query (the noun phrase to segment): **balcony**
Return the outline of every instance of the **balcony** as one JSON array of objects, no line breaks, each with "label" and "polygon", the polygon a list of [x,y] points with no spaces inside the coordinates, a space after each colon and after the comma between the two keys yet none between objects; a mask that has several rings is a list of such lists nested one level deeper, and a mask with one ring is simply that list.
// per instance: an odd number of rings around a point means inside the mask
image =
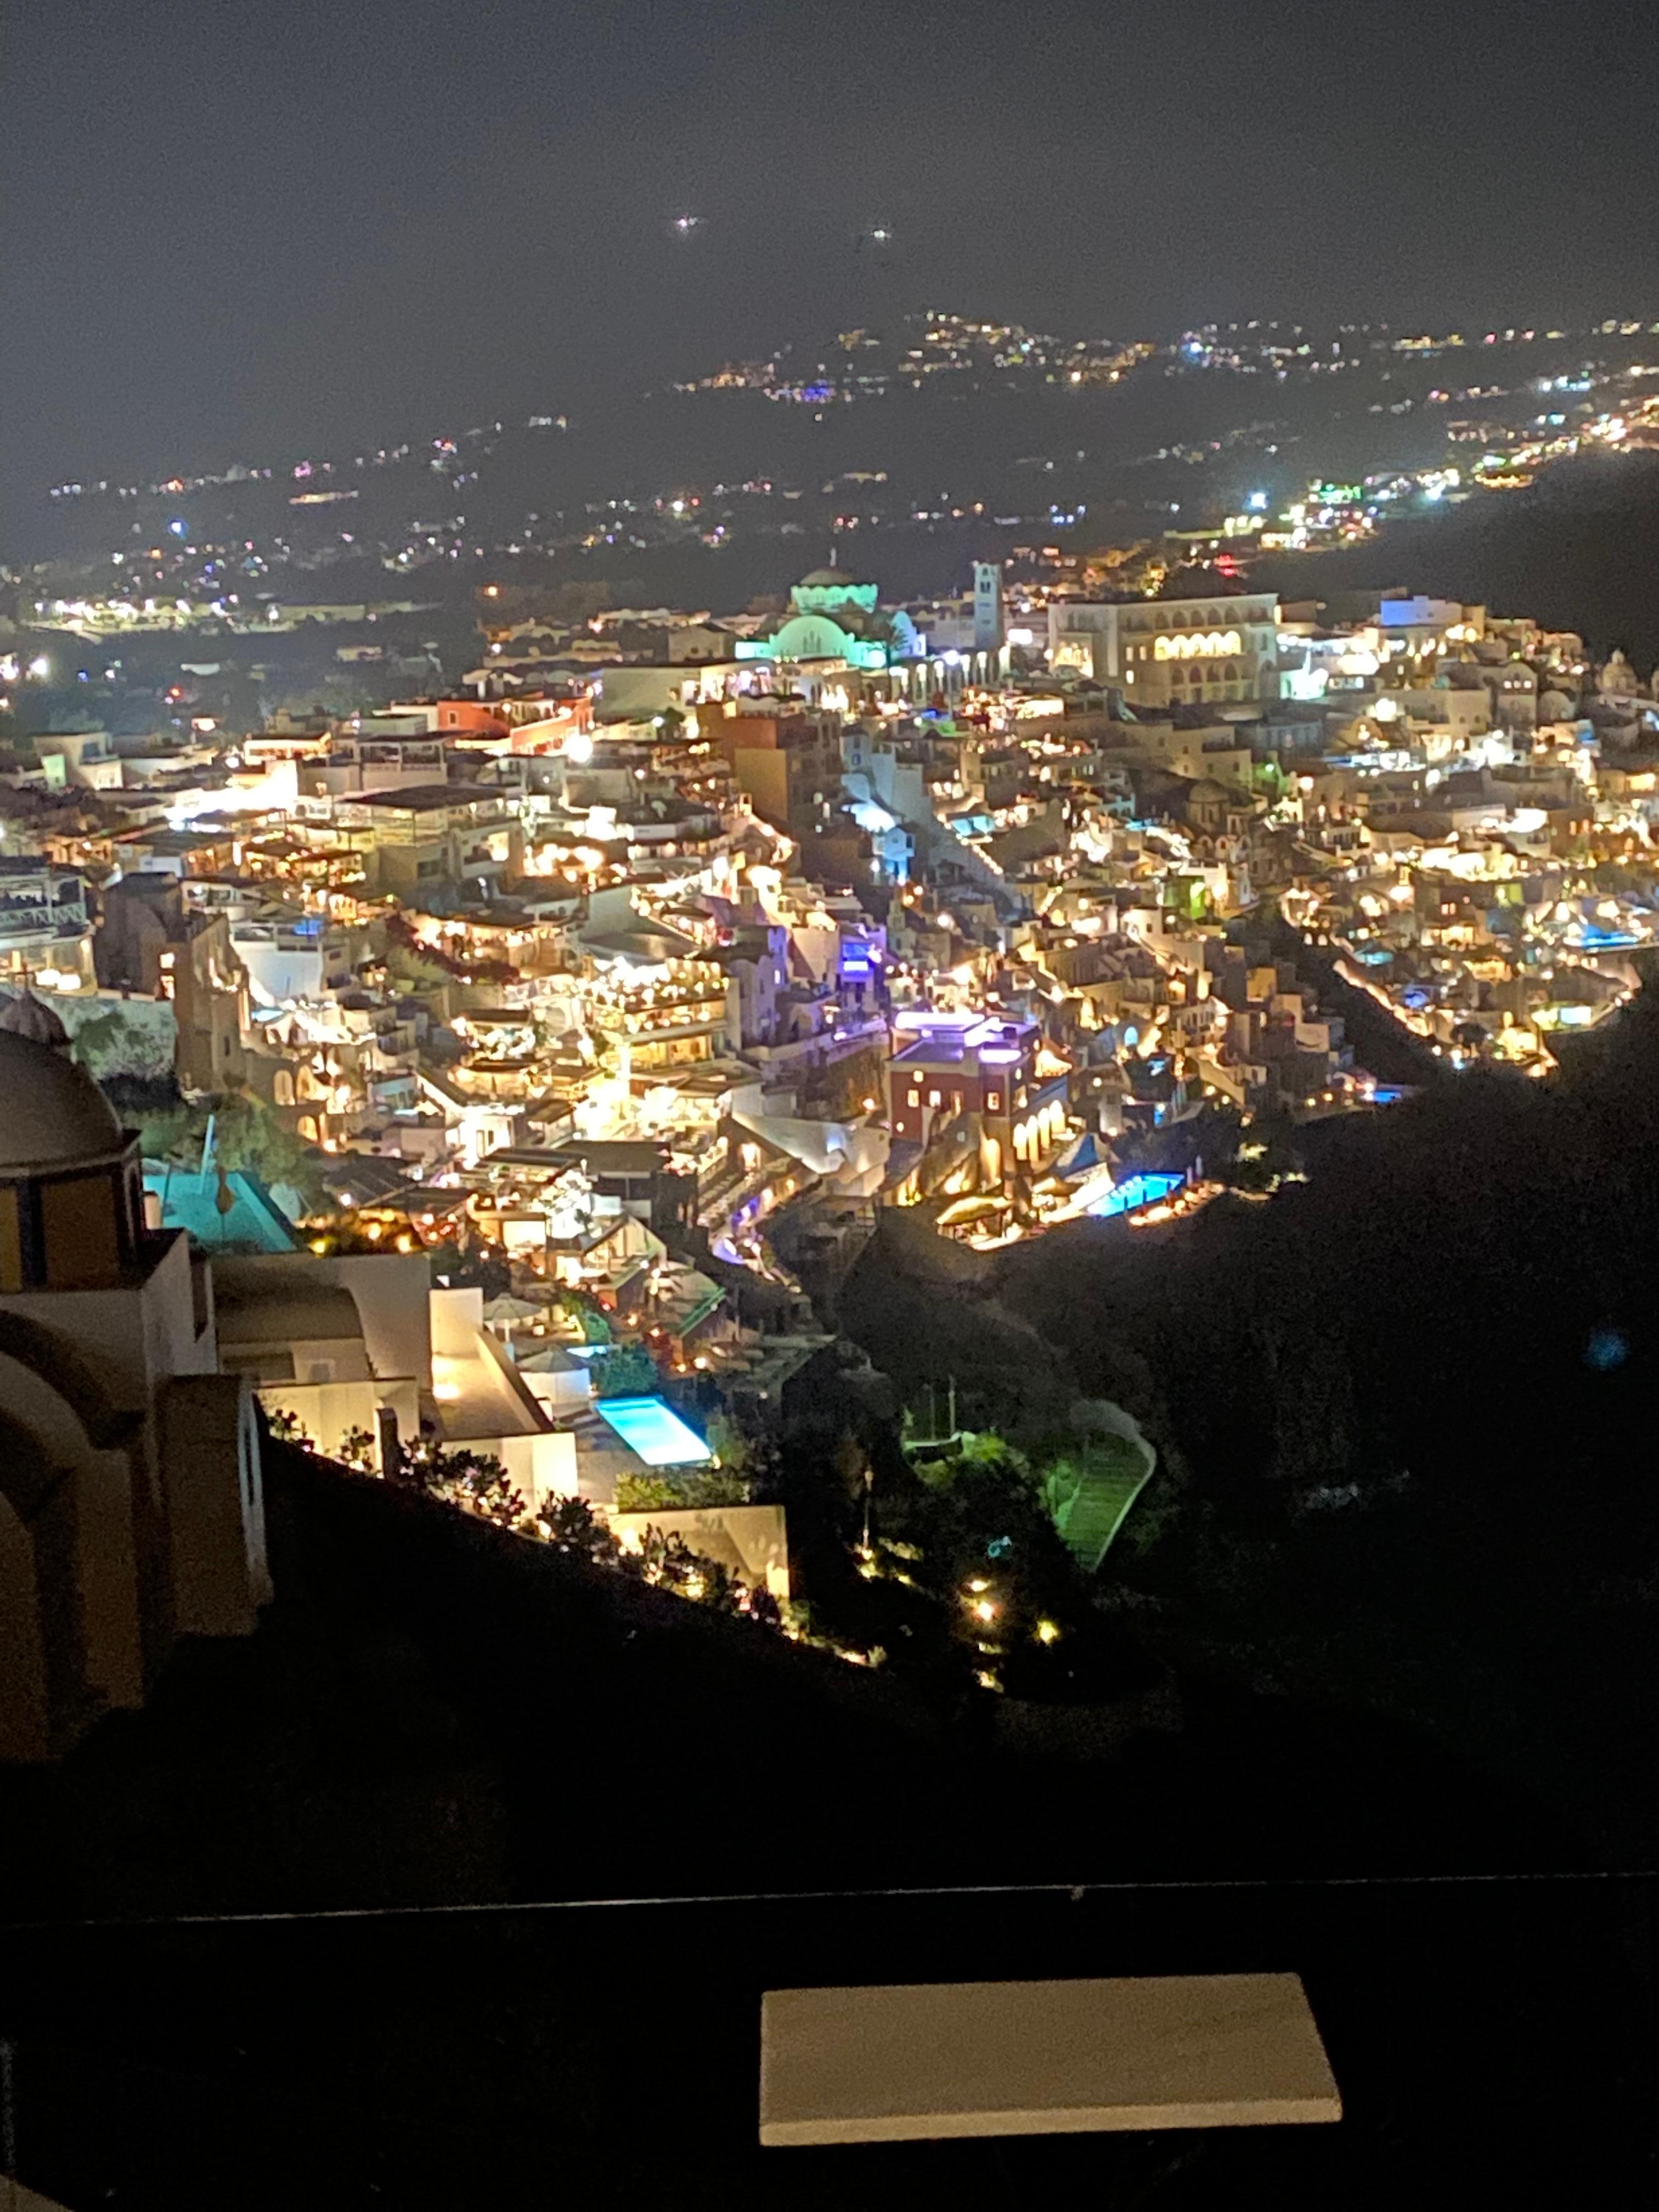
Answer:
[{"label": "balcony", "polygon": [[[1072,1886],[738,1899],[211,1924],[64,1926],[12,1935],[2,2029],[9,2041],[9,2124],[23,2183],[73,2207],[110,2202],[269,2212],[301,2203],[517,2208],[560,2203],[899,2212],[921,2203],[1099,2205],[1113,2212],[1218,2212],[1254,2202],[1294,2212],[1391,2212],[1406,2204],[1634,2207],[1650,2203],[1652,2133],[1651,1882],[1529,1884],[1498,1878],[1482,1884]],[[1340,2125],[1239,2126],[764,2150],[758,2142],[760,2007],[767,1989],[1263,1971],[1299,1973],[1345,2105]],[[658,2051],[647,2095],[631,2063],[645,2018]]]},{"label": "balcony", "polygon": [[664,1006],[623,1010],[609,1010],[595,1015],[596,1024],[604,1030],[636,1039],[659,1038],[693,1035],[723,1024],[726,1018],[726,1002],[723,996],[716,1000],[684,1001]]},{"label": "balcony", "polygon": [[83,933],[88,926],[84,903],[33,903],[0,900],[0,941],[28,938],[51,938]]},{"label": "balcony", "polygon": [[[303,2206],[725,2208],[1102,2205],[1113,2211],[1398,2212],[1402,2206],[1644,2208],[1653,2201],[1656,1877],[1611,1871],[1590,1839],[1623,1831],[1645,1853],[1652,1796],[1639,1759],[1602,1784],[1596,1760],[1501,1783],[1474,1740],[1423,1736],[1353,1697],[1328,1705],[1185,1681],[1120,1758],[1103,1735],[1068,1759],[1020,1756],[995,1711],[803,1648],[273,1443],[264,1453],[276,1603],[258,1637],[180,1644],[155,1705],[111,1722],[58,1771],[0,1770],[0,1848],[15,1898],[0,1990],[4,2136],[24,2184],[69,2205],[260,2212]],[[758,2142],[760,2002],[774,1988],[1265,1972],[1300,1975],[1346,2106],[1342,2124],[763,2152]],[[1599,1714],[1598,1741],[1624,1747],[1626,1709]],[[1140,1679],[1133,1670],[1100,1687],[1121,1702]]]}]

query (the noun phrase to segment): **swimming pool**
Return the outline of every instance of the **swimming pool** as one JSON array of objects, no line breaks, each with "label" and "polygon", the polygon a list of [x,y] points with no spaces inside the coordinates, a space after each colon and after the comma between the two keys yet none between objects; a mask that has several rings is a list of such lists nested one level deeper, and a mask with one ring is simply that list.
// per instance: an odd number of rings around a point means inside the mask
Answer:
[{"label": "swimming pool", "polygon": [[1139,1210],[1168,1196],[1171,1191],[1180,1187],[1186,1178],[1179,1175],[1151,1173],[1132,1176],[1089,1206],[1088,1212],[1098,1218]]},{"label": "swimming pool", "polygon": [[628,1447],[649,1466],[664,1467],[707,1463],[714,1456],[706,1443],[659,1397],[644,1396],[599,1400],[594,1408]]}]

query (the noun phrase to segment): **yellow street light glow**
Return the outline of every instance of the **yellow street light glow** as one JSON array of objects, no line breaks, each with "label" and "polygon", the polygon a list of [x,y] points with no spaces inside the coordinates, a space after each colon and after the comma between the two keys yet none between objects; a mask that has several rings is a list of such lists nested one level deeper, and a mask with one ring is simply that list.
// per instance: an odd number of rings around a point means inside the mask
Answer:
[{"label": "yellow street light glow", "polygon": [[1036,1632],[1037,1640],[1045,1644],[1051,1644],[1058,1639],[1061,1632],[1054,1622],[1047,1619],[1038,1621]]}]

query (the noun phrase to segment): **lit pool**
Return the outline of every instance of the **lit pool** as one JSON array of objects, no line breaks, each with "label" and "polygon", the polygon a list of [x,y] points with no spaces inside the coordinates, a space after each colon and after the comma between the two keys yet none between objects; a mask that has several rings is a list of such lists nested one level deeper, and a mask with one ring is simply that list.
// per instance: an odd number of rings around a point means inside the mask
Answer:
[{"label": "lit pool", "polygon": [[594,1408],[619,1437],[646,1464],[654,1467],[678,1466],[708,1462],[713,1455],[706,1443],[658,1396],[615,1398],[599,1401]]},{"label": "lit pool", "polygon": [[1184,1178],[1179,1175],[1150,1173],[1131,1176],[1088,1207],[1089,1212],[1099,1218],[1136,1211],[1161,1200],[1182,1184]]}]

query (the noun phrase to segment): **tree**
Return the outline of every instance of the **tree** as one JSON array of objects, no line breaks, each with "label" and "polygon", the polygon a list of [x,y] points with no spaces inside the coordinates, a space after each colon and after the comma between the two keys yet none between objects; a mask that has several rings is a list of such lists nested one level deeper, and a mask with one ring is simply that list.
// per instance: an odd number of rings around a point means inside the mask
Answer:
[{"label": "tree", "polygon": [[1042,1480],[1025,1455],[994,1432],[971,1434],[917,1464],[917,1490],[891,1503],[884,1526],[910,1540],[919,1556],[917,1578],[951,1611],[956,1633],[984,1650],[1031,1634],[1040,1621],[1076,1622],[1088,1616],[1090,1594],[1051,1516]]},{"label": "tree", "polygon": [[625,1343],[611,1346],[602,1359],[596,1358],[592,1364],[597,1396],[602,1400],[617,1397],[657,1395],[661,1389],[663,1378],[653,1359],[642,1345]]},{"label": "tree", "polygon": [[750,1590],[744,1609],[750,1618],[758,1625],[774,1631],[780,1631],[783,1625],[782,1611],[779,1602],[769,1590],[763,1588]]},{"label": "tree", "polygon": [[741,1477],[723,1468],[690,1469],[678,1474],[620,1474],[617,1479],[617,1509],[623,1512],[702,1509],[748,1503],[750,1488]]},{"label": "tree", "polygon": [[213,1122],[215,1156],[226,1171],[254,1173],[268,1186],[287,1184],[297,1190],[308,1208],[322,1205],[327,1200],[319,1158],[311,1147],[285,1128],[274,1113],[251,1092],[234,1091],[145,1115],[139,1127],[144,1154],[192,1170],[200,1168],[210,1119]]},{"label": "tree", "polygon": [[512,1485],[504,1465],[497,1457],[464,1448],[450,1449],[441,1445],[434,1436],[427,1432],[401,1455],[401,1478],[428,1494],[462,1506],[506,1528],[519,1527],[526,1517],[526,1502]]},{"label": "tree", "polygon": [[434,1279],[450,1287],[478,1287],[487,1302],[511,1290],[511,1268],[503,1250],[470,1235],[464,1245],[451,1238],[432,1254],[432,1270]]},{"label": "tree", "polygon": [[750,1594],[721,1564],[696,1553],[682,1536],[647,1527],[642,1533],[639,1552],[622,1554],[623,1565],[648,1583],[722,1612],[735,1613],[746,1608]]},{"label": "tree", "polygon": [[714,1415],[709,1423],[708,1440],[722,1473],[736,1480],[748,1496],[758,1486],[764,1489],[775,1472],[777,1449],[769,1434],[745,1425],[735,1413],[729,1411]]},{"label": "tree", "polygon": [[587,1501],[579,1497],[560,1497],[546,1500],[535,1516],[536,1526],[546,1542],[559,1551],[586,1559],[592,1564],[615,1566],[621,1549],[614,1534],[595,1515]]},{"label": "tree", "polygon": [[550,1302],[554,1309],[580,1327],[585,1345],[610,1346],[613,1341],[613,1333],[609,1318],[593,1294],[580,1287],[566,1285],[558,1290]]},{"label": "tree", "polygon": [[70,1047],[72,1057],[99,1081],[124,1076],[159,1078],[171,1071],[171,1048],[166,1042],[167,1032],[156,1027],[155,1002],[140,1000],[130,1002],[118,1000],[82,1018],[72,1018]]},{"label": "tree", "polygon": [[307,1219],[307,1241],[319,1255],[367,1254],[387,1249],[377,1240],[370,1238],[351,1218],[336,1214],[319,1220],[314,1213]]},{"label": "tree", "polygon": [[342,1437],[334,1455],[339,1462],[361,1473],[369,1474],[376,1471],[378,1456],[377,1440],[369,1430],[362,1427],[350,1430]]}]

